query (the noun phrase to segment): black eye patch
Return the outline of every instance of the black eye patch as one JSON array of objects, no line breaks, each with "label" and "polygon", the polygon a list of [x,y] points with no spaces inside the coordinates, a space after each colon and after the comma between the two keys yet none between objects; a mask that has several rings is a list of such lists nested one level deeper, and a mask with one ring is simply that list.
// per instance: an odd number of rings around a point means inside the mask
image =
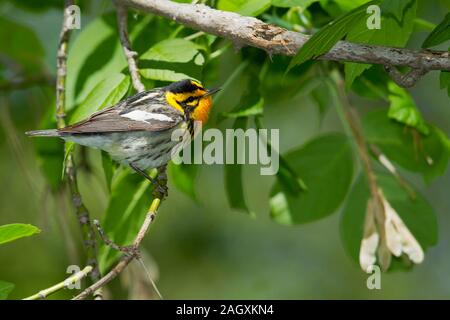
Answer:
[{"label": "black eye patch", "polygon": [[192,96],[189,97],[182,102],[186,103],[190,103],[196,100],[198,98],[196,98]]}]

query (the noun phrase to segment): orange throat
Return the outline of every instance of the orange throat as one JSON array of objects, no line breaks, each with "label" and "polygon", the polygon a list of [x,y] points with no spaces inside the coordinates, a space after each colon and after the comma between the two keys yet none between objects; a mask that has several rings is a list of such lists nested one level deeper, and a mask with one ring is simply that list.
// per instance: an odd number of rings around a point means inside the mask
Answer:
[{"label": "orange throat", "polygon": [[209,97],[202,98],[192,114],[192,118],[196,121],[201,121],[203,125],[207,122],[212,105],[212,100],[211,96],[207,96]]}]

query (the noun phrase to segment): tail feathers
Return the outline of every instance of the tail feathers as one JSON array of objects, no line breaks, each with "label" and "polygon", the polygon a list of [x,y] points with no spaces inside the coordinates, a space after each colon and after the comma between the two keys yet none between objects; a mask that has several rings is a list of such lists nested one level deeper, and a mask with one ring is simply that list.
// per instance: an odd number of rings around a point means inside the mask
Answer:
[{"label": "tail feathers", "polygon": [[57,129],[51,129],[47,130],[37,130],[25,132],[25,134],[31,137],[58,137],[61,135],[60,132],[59,133]]}]

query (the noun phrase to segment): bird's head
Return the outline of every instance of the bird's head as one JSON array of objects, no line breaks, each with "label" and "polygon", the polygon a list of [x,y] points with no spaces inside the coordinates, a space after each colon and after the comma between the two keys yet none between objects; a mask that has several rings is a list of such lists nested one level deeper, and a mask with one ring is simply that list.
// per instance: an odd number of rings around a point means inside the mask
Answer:
[{"label": "bird's head", "polygon": [[210,90],[206,89],[198,82],[194,80],[187,79],[180,81],[171,84],[165,88],[165,94],[167,102],[173,107],[180,111],[190,119],[204,123],[207,121],[210,110],[212,106],[212,95],[221,89],[214,89]]}]

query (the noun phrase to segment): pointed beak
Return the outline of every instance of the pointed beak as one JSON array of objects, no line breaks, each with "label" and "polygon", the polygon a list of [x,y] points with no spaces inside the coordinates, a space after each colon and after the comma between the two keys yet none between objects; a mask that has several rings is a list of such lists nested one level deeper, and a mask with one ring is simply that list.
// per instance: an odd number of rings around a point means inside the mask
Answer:
[{"label": "pointed beak", "polygon": [[220,88],[216,88],[214,89],[209,89],[206,94],[203,95],[203,98],[210,96],[216,93],[222,89]]}]

